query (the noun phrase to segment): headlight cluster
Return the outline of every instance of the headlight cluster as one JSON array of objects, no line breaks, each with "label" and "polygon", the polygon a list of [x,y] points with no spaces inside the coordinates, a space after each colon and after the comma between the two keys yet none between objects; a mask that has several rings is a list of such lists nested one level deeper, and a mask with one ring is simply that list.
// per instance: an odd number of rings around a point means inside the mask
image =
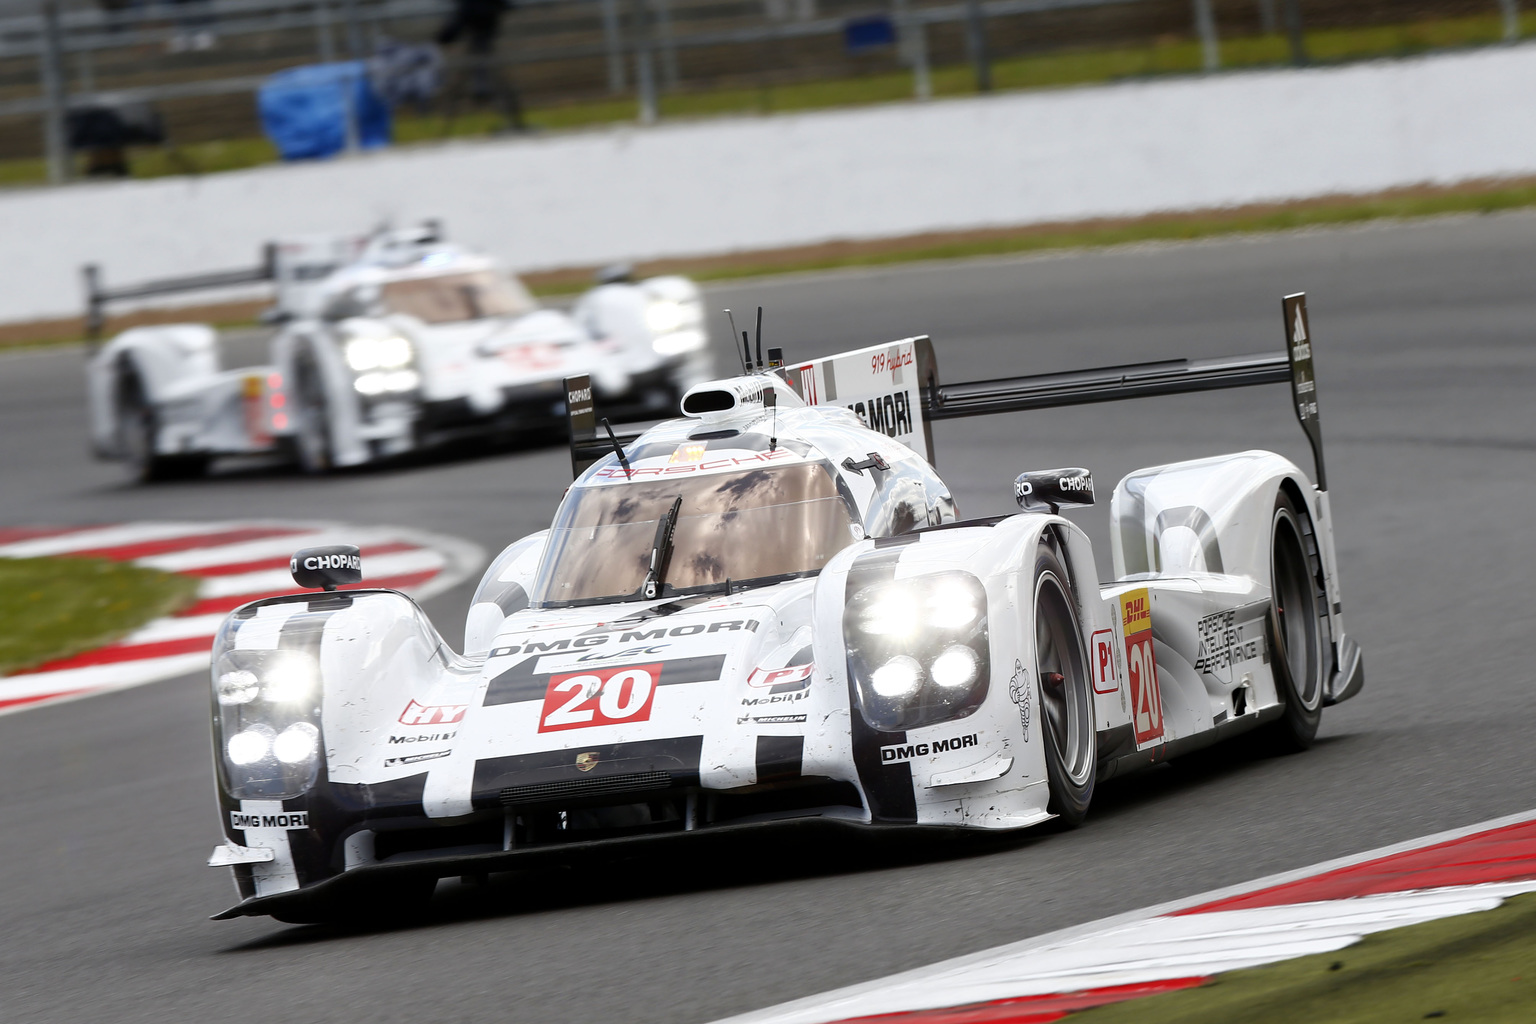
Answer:
[{"label": "headlight cluster", "polygon": [[657,353],[666,356],[677,355],[697,350],[705,346],[706,341],[702,325],[703,314],[701,304],[696,301],[681,302],[656,298],[647,304],[645,316],[646,324],[653,336],[653,347]]},{"label": "headlight cluster", "polygon": [[396,335],[382,337],[366,336],[354,337],[345,344],[344,353],[348,367],[357,372],[398,369],[409,365],[413,357],[412,346],[406,338]]},{"label": "headlight cluster", "polygon": [[972,713],[985,700],[990,674],[985,591],[979,579],[967,573],[956,571],[871,584],[853,594],[845,607],[843,625],[850,674],[855,681],[862,717],[876,731],[896,732],[960,718]]},{"label": "headlight cluster", "polygon": [[415,355],[410,342],[404,337],[393,335],[384,337],[364,336],[354,337],[346,343],[343,352],[348,367],[357,374],[353,384],[358,393],[369,396],[410,391],[419,386],[420,380],[418,372],[410,367]]},{"label": "headlight cluster", "polygon": [[218,716],[217,739],[230,795],[242,799],[278,799],[298,796],[309,789],[317,778],[322,749],[320,727],[321,682],[318,664],[310,654],[291,650],[229,650],[220,657],[213,670],[213,687]]}]

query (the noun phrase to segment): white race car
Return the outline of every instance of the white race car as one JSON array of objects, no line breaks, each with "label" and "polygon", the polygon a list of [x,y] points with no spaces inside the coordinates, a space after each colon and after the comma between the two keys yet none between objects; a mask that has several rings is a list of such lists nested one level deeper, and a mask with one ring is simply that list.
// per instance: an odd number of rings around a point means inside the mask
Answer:
[{"label": "white race car", "polygon": [[698,288],[684,277],[666,276],[630,283],[621,272],[580,297],[570,313],[540,307],[520,282],[490,258],[441,241],[434,226],[378,233],[339,266],[330,240],[282,244],[275,247],[279,330],[271,340],[267,364],[221,370],[219,336],[209,325],[189,324],[131,328],[106,343],[87,363],[91,437],[98,456],[126,460],[134,477],[146,480],[199,475],[217,456],[284,453],[312,472],[362,464],[471,433],[506,432],[560,423],[564,408],[563,377],[586,372],[608,407],[634,417],[664,413],[692,385],[710,376],[710,360]]},{"label": "white race car", "polygon": [[[300,594],[250,603],[230,615],[213,647],[212,710],[224,840],[209,863],[232,866],[242,901],[219,917],[260,914],[300,922],[421,899],[438,879],[611,854],[626,844],[786,826],[836,831],[900,826],[1000,830],[1085,818],[1099,780],[1245,733],[1291,749],[1310,743],[1324,706],[1353,696],[1364,682],[1359,648],[1344,632],[1303,301],[1287,298],[1288,356],[1138,366],[965,384],[940,384],[929,339],[915,338],[790,367],[754,362],[741,376],[697,385],[681,401],[683,415],[627,441],[599,431],[584,378],[569,382],[574,461],[580,470],[548,529],[510,544],[489,567],[473,600],[459,656],[405,595],[379,589]],[[1094,503],[1093,479],[1083,468],[1024,472],[1013,483],[1021,513],[965,522],[927,457],[931,422],[958,416],[1288,380],[1318,461],[1318,485],[1284,457],[1258,450],[1140,470],[1119,481],[1112,500],[1113,582],[1101,585],[1089,537],[1059,510]],[[355,547],[300,551],[292,566],[301,587],[353,587],[362,576]]]}]

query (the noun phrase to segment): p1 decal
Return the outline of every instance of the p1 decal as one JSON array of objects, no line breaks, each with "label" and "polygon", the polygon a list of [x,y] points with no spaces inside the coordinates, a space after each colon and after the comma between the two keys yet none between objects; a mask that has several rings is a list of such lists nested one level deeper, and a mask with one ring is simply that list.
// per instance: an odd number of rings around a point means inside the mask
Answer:
[{"label": "p1 decal", "polygon": [[1164,732],[1162,709],[1155,661],[1150,611],[1150,592],[1144,588],[1126,592],[1119,597],[1123,635],[1125,639],[1127,674],[1129,682],[1133,725],[1138,746],[1160,739]]},{"label": "p1 decal", "polygon": [[757,688],[789,687],[793,684],[801,684],[791,688],[798,689],[807,686],[815,664],[804,664],[775,670],[755,669],[748,678],[748,685]]},{"label": "p1 decal", "polygon": [[538,732],[542,733],[649,720],[656,688],[663,666],[659,664],[600,669],[588,672],[551,675],[540,714]]},{"label": "p1 decal", "polygon": [[1091,667],[1094,691],[1100,694],[1111,694],[1117,691],[1120,685],[1114,657],[1113,631],[1109,629],[1095,631],[1092,635],[1089,654],[1092,663]]},{"label": "p1 decal", "polygon": [[459,723],[462,719],[469,705],[454,705],[426,706],[412,699],[398,719],[401,724],[412,725],[438,725]]}]

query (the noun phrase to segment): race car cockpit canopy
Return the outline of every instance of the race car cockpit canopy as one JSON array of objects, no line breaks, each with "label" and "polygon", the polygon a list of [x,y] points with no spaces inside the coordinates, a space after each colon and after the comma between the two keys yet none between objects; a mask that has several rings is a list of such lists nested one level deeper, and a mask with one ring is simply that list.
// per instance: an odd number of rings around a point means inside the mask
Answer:
[{"label": "race car cockpit canopy", "polygon": [[828,463],[778,448],[777,460],[733,470],[579,485],[571,489],[557,513],[534,586],[533,603],[547,607],[723,590],[730,586],[816,574],[836,552],[863,536]]}]

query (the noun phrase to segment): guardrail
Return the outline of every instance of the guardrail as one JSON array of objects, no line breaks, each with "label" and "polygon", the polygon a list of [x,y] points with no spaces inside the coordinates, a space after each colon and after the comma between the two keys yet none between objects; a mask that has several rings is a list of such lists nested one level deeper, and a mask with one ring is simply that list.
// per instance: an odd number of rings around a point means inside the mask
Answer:
[{"label": "guardrail", "polygon": [[[1147,5],[1151,0],[876,0],[877,6],[844,16],[815,16],[816,0],[761,0],[763,14],[754,17],[755,3],[698,4],[698,0],[520,0],[521,8],[568,12],[587,21],[585,31],[547,31],[543,38],[518,30],[493,62],[504,67],[601,59],[610,93],[622,94],[631,75],[640,123],[656,120],[660,86],[677,84],[678,52],[723,47],[766,47],[793,41],[842,36],[852,51],[861,26],[872,47],[895,47],[900,64],[911,71],[915,98],[931,96],[929,33],[937,26],[960,26],[979,90],[991,88],[987,23],[993,20],[1087,8]],[[36,58],[40,87],[36,95],[0,100],[0,118],[42,114],[50,182],[62,182],[70,171],[65,122],[71,109],[256,93],[268,75],[245,74],[97,89],[89,72],[92,56],[106,51],[173,43],[192,26],[215,25],[220,38],[312,30],[318,60],[331,61],[343,50],[353,59],[366,57],[365,39],[379,37],[391,23],[445,17],[453,0],[191,0],[181,3],[157,3],[113,11],[94,9],[59,11],[58,0],[43,0],[39,15],[0,19],[0,58]],[[1294,62],[1305,63],[1299,0],[1257,0],[1266,27],[1287,30]],[[1191,0],[1190,16],[1207,71],[1220,67],[1220,44],[1212,0]],[[1519,36],[1519,0],[1488,0],[1502,11],[1506,39]],[[697,22],[725,20],[727,25],[677,31],[681,15]],[[80,82],[71,92],[65,67],[71,57],[80,68]],[[800,17],[789,15],[789,4],[798,5]],[[450,71],[471,62],[453,61]],[[771,17],[776,4],[785,16]]]}]

